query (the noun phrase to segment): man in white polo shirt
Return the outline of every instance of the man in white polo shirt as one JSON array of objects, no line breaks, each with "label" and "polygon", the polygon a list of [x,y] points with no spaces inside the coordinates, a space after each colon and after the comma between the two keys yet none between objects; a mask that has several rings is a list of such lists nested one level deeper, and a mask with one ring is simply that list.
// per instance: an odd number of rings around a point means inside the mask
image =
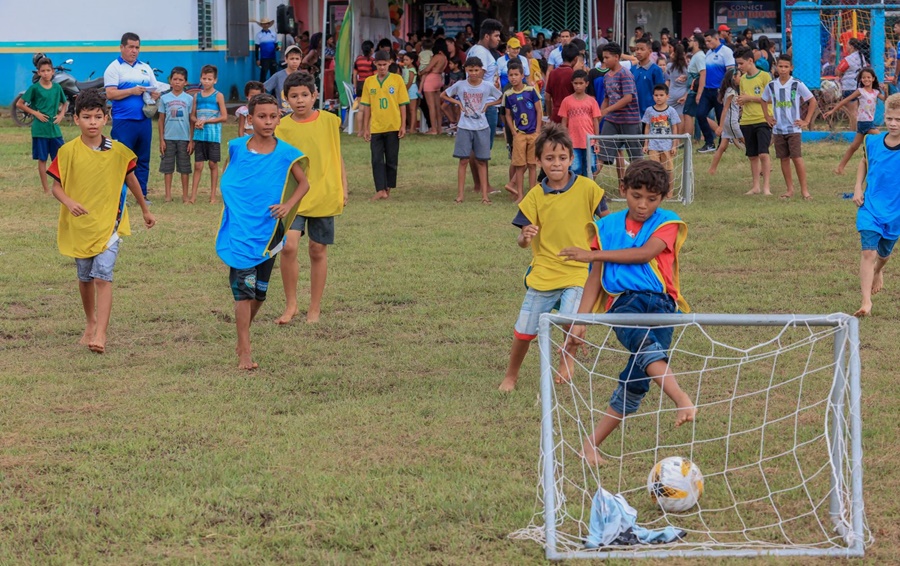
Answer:
[{"label": "man in white polo shirt", "polygon": [[140,39],[138,35],[129,32],[122,35],[120,46],[120,56],[108,66],[104,73],[104,83],[107,99],[112,102],[112,123],[111,137],[131,149],[137,155],[137,164],[135,174],[146,198],[152,139],[152,120],[144,114],[144,94],[148,93],[153,102],[160,97],[160,91],[168,89],[168,85],[157,81],[151,67],[145,63],[139,61]]}]

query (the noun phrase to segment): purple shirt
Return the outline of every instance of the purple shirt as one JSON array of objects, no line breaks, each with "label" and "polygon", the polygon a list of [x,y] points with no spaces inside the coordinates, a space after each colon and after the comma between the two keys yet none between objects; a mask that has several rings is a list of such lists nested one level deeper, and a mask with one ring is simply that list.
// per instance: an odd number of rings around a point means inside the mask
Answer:
[{"label": "purple shirt", "polygon": [[635,82],[632,73],[623,67],[617,73],[608,72],[604,77],[605,96],[609,106],[616,104],[626,95],[631,94],[632,100],[625,107],[613,112],[604,114],[604,119],[615,124],[640,124],[641,120]]},{"label": "purple shirt", "polygon": [[504,96],[504,106],[511,111],[513,123],[517,131],[527,134],[531,134],[535,132],[537,124],[537,107],[541,104],[541,100],[540,96],[534,88],[526,85],[521,92],[517,92],[511,88],[507,90]]}]

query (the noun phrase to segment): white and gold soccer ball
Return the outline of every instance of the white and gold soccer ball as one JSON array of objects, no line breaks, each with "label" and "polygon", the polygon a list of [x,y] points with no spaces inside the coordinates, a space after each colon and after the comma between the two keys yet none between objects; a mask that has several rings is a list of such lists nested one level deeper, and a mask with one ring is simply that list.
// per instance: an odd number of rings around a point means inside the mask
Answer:
[{"label": "white and gold soccer ball", "polygon": [[688,510],[695,506],[703,491],[703,476],[698,466],[685,458],[675,456],[665,458],[654,465],[648,477],[647,488],[651,497],[666,513],[680,513]]}]

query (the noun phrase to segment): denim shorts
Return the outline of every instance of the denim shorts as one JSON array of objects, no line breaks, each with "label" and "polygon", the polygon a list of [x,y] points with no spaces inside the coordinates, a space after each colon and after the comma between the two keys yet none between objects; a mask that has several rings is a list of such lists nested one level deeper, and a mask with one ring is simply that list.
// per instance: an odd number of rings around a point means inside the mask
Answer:
[{"label": "denim shorts", "polygon": [[583,287],[569,287],[548,291],[538,291],[532,288],[528,288],[515,326],[515,337],[522,340],[533,340],[538,333],[540,314],[549,313],[555,309],[561,314],[571,314],[576,313],[580,304],[583,291]]},{"label": "denim shorts", "polygon": [[[668,353],[673,333],[673,327],[651,327],[647,328],[625,327],[616,327],[615,332],[618,339],[632,354],[619,377],[619,384],[610,399],[610,407],[620,414],[627,415],[637,411],[643,398],[649,390],[651,379],[645,372],[648,365],[661,360],[668,361]],[[663,314],[674,313],[676,309],[675,301],[667,294],[648,292],[629,292],[618,297],[608,312],[613,313],[646,313]]]},{"label": "denim shorts", "polygon": [[63,137],[51,138],[44,138],[36,137],[32,139],[32,159],[40,161],[51,161],[56,158],[59,149],[65,143]]},{"label": "denim shorts", "polygon": [[865,135],[871,130],[875,128],[874,121],[857,121],[857,133],[861,135]]},{"label": "denim shorts", "polygon": [[581,148],[573,148],[573,159],[569,170],[576,174],[587,177],[592,178],[593,166],[595,157],[594,156],[593,148],[589,148],[585,149]]},{"label": "denim shorts", "polygon": [[877,251],[878,256],[882,258],[888,258],[891,254],[895,244],[896,240],[885,239],[877,232],[869,230],[860,230],[861,247],[862,251]]},{"label": "denim shorts", "polygon": [[90,282],[94,279],[98,279],[109,282],[113,282],[113,270],[116,262],[120,240],[118,241],[96,256],[89,258],[76,258],[75,260],[78,280],[82,282]]}]

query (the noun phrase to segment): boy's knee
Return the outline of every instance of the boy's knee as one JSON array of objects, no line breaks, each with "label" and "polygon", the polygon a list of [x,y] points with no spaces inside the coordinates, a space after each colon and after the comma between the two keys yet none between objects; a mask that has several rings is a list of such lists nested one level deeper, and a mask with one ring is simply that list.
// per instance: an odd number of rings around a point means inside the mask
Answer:
[{"label": "boy's knee", "polygon": [[309,258],[314,261],[322,260],[326,259],[327,255],[327,246],[310,240],[308,248]]}]

